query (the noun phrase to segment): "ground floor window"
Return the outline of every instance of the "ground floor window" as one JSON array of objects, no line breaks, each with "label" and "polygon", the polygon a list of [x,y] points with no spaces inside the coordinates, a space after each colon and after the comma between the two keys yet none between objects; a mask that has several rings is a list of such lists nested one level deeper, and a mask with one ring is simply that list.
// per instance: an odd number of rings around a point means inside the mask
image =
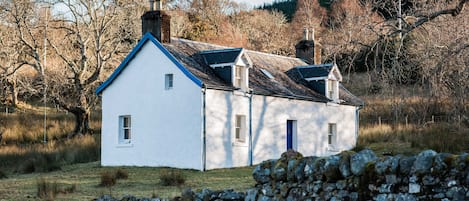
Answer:
[{"label": "ground floor window", "polygon": [[235,126],[235,140],[236,142],[245,143],[246,141],[246,116],[244,115],[236,115]]},{"label": "ground floor window", "polygon": [[328,126],[328,144],[329,146],[333,146],[336,145],[337,131],[337,127],[336,123],[329,123]]},{"label": "ground floor window", "polygon": [[131,116],[129,115],[122,115],[124,116],[119,116],[119,143],[124,144],[129,144],[131,141]]}]

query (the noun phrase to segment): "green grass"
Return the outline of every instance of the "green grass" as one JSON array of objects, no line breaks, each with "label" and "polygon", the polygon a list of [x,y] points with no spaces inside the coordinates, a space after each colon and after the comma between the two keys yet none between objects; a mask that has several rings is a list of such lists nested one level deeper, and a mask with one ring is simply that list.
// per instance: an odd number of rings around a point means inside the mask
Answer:
[{"label": "green grass", "polygon": [[[8,178],[0,180],[0,200],[38,200],[37,195],[37,183],[38,179],[44,179],[48,181],[56,183],[60,186],[71,186],[76,185],[76,190],[72,193],[58,194],[54,200],[90,200],[101,195],[112,193],[113,197],[120,198],[127,194],[134,195],[138,197],[151,197],[153,194],[163,198],[171,198],[180,195],[182,189],[188,187],[194,190],[200,190],[203,188],[208,188],[212,190],[233,189],[243,191],[254,186],[255,182],[252,178],[252,173],[253,167],[214,170],[203,172],[192,170],[181,170],[186,177],[186,181],[184,185],[178,187],[172,186],[163,186],[160,181],[160,174],[170,168],[130,167],[101,167],[98,162],[62,166],[62,170],[47,173],[17,174],[8,175]],[[114,172],[120,169],[128,172],[128,179],[122,180],[117,180],[117,184],[110,188],[100,186],[101,173],[106,172]]]}]

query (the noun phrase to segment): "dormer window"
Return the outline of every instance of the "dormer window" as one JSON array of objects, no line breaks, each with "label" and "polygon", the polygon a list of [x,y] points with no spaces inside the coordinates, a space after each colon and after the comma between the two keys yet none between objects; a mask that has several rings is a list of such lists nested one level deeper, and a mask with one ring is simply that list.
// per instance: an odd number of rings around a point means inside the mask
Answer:
[{"label": "dormer window", "polygon": [[253,65],[249,57],[242,48],[237,48],[235,49],[231,49],[211,50],[200,52],[200,54],[203,58],[206,64],[210,66],[219,77],[229,83],[235,88],[243,91],[247,91],[249,87],[248,84],[248,69]]},{"label": "dormer window", "polygon": [[235,66],[235,77],[234,81],[235,79],[234,85],[235,87],[239,87],[240,88],[242,84],[243,78],[242,80],[243,75],[243,71],[242,67],[238,66]]},{"label": "dormer window", "polygon": [[342,76],[336,64],[322,64],[318,65],[302,66],[295,68],[299,74],[308,84],[308,86],[317,92],[323,95],[334,102],[339,103],[339,82],[342,81]]},{"label": "dormer window", "polygon": [[242,66],[233,66],[234,70],[234,73],[233,86],[240,89],[245,90],[247,87],[246,79],[247,75],[246,71],[246,67]]},{"label": "dormer window", "polygon": [[338,88],[338,82],[337,80],[329,79],[325,81],[327,81],[327,98],[328,98],[334,101],[338,101],[339,97]]}]

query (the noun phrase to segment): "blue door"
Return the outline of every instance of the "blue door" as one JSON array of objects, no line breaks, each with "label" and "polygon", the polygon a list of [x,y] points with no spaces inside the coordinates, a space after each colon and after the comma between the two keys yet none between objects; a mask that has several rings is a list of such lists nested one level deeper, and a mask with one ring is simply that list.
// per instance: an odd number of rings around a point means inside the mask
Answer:
[{"label": "blue door", "polygon": [[293,149],[293,120],[287,120],[287,129],[286,133],[287,143],[287,150]]}]

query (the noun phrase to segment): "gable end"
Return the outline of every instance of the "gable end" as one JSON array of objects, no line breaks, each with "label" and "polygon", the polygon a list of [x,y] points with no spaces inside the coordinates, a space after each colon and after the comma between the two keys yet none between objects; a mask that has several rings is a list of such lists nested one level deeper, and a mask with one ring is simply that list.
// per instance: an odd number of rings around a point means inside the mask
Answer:
[{"label": "gable end", "polygon": [[96,90],[96,94],[98,95],[104,91],[120,74],[126,67],[127,65],[135,56],[141,49],[146,42],[150,41],[168,58],[191,80],[198,86],[201,87],[203,86],[203,82],[195,76],[176,59],[166,48],[161,45],[151,33],[147,32],[141,40],[136,46],[123,61],[115,70],[108,79],[99,86]]}]

